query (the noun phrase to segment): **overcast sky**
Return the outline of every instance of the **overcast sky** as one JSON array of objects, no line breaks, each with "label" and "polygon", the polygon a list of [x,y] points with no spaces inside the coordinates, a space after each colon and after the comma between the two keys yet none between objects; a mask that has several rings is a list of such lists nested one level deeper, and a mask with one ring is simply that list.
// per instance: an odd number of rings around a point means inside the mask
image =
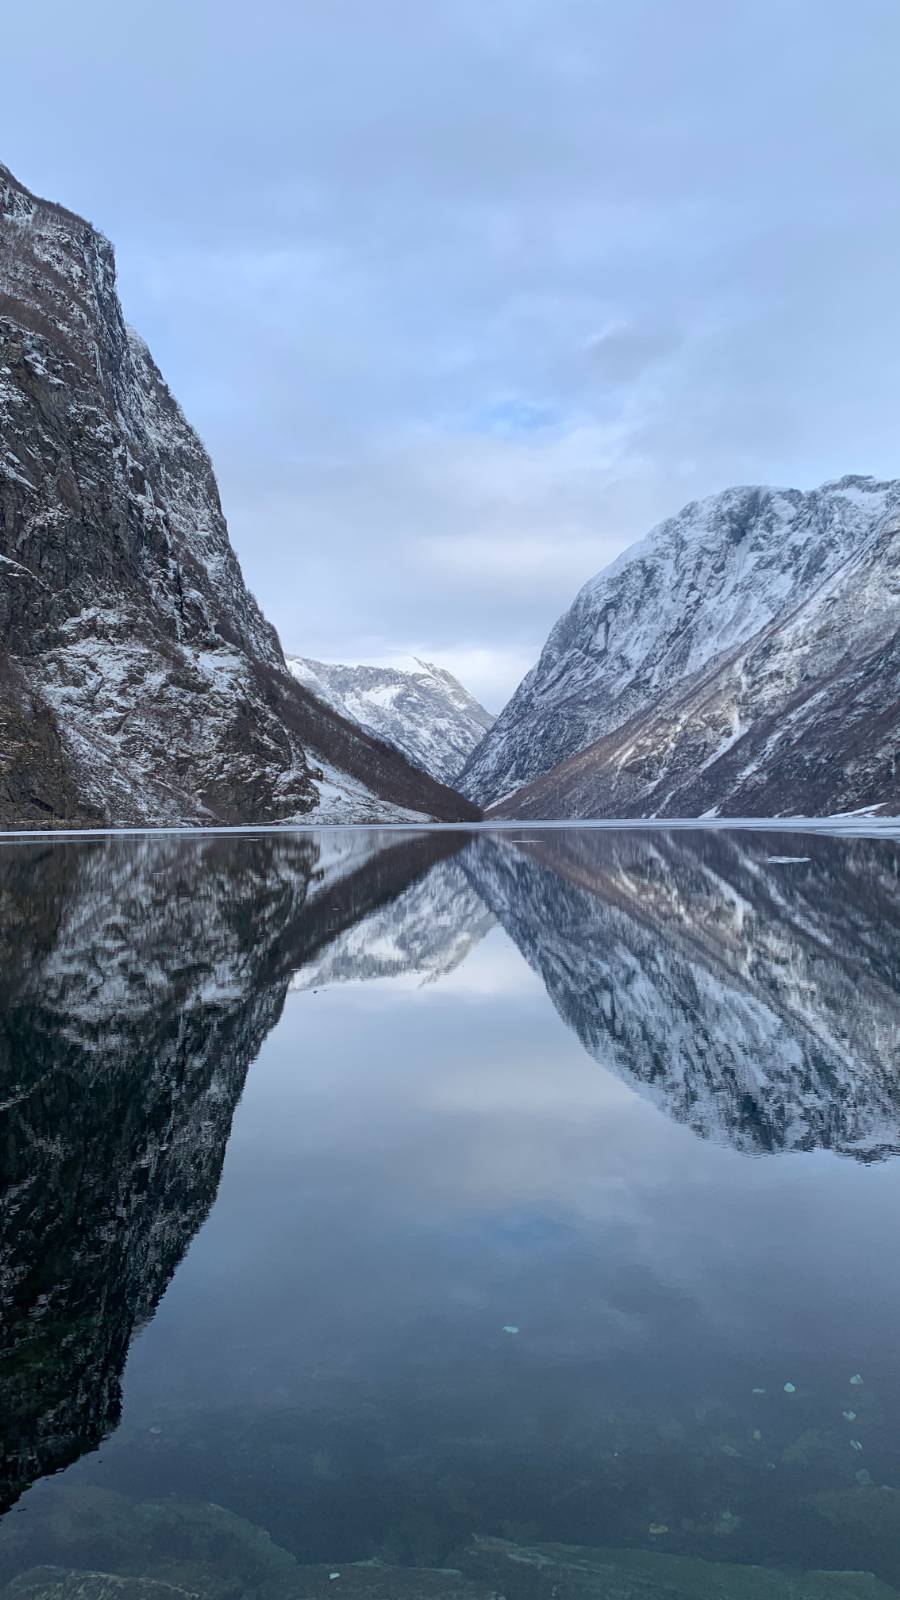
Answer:
[{"label": "overcast sky", "polygon": [[290,651],[352,661],[422,653],[456,669],[491,709],[499,709],[581,583],[661,516],[731,483],[765,481],[808,487],[846,472],[898,475],[898,356],[900,352],[900,6],[896,0],[314,0],[41,0],[4,6],[1,156],[30,187],[86,215],[115,242],[125,315],[143,334],[213,457],[231,530],[247,579]]}]

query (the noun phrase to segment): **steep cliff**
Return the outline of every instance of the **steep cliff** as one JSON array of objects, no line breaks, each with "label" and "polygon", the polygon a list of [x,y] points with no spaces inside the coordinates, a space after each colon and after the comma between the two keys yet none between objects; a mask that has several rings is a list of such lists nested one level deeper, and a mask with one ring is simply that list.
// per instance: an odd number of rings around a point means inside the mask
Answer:
[{"label": "steep cliff", "polygon": [[125,326],[118,298],[112,247],[88,222],[31,194],[0,166],[0,826],[35,825],[385,819],[474,816],[473,808],[305,691],[288,673],[278,639],[246,587],[227,530],[209,457],[174,400],[142,340]]}]

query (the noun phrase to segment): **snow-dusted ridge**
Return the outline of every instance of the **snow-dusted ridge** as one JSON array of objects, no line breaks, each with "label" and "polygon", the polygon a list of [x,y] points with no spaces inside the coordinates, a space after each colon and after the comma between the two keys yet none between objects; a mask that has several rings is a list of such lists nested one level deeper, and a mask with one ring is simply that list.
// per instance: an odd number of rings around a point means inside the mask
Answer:
[{"label": "snow-dusted ridge", "polygon": [[740,487],[687,506],[586,584],[549,636],[542,655],[459,776],[464,790],[501,815],[540,818],[825,814],[873,806],[892,813],[900,809],[896,756],[900,712],[900,482],[849,476],[810,492]]},{"label": "snow-dusted ridge", "polygon": [[324,662],[289,654],[286,663],[297,680],[337,712],[399,750],[413,763],[442,782],[452,784],[466,760],[495,720],[452,674],[430,662],[414,658],[391,666]]}]

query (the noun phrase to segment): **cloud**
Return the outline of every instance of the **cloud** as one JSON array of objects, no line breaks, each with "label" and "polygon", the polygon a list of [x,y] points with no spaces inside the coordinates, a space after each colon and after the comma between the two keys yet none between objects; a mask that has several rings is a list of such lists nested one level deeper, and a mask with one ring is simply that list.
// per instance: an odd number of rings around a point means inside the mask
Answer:
[{"label": "cloud", "polygon": [[893,268],[900,244],[894,169],[900,122],[893,67],[900,42],[900,11],[886,0],[860,0],[853,11],[802,0],[785,7],[728,7],[700,0],[663,12],[653,0],[505,0],[413,7],[404,0],[340,0],[324,8],[261,0],[252,23],[233,0],[137,5],[124,36],[113,0],[54,1],[5,18],[5,44],[18,69],[4,86],[8,161],[25,181],[89,215],[116,241],[123,301],[211,450],[247,579],[292,649],[357,659],[375,638],[386,648],[484,652],[483,661],[535,658],[554,619],[589,575],[659,518],[733,481],[809,484],[849,471],[897,472],[894,360],[900,320]]},{"label": "cloud", "polygon": [[465,586],[486,585],[509,594],[521,589],[533,595],[549,582],[555,589],[562,582],[567,590],[581,581],[581,575],[595,570],[600,544],[596,537],[565,537],[562,528],[558,537],[549,532],[543,536],[496,533],[422,541],[417,551],[421,567],[465,581]]},{"label": "cloud", "polygon": [[609,383],[620,385],[633,381],[658,361],[669,355],[677,348],[679,340],[675,330],[649,326],[626,326],[613,329],[590,340],[587,347],[590,360],[596,372]]}]

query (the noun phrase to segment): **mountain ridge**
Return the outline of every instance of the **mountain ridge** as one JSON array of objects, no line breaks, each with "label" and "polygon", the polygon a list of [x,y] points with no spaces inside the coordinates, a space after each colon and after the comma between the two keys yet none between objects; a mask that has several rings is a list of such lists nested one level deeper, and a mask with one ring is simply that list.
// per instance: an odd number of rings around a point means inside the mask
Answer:
[{"label": "mountain ridge", "polygon": [[[551,632],[541,656],[459,777],[460,786],[499,816],[536,818],[811,814],[900,802],[891,755],[899,729],[895,714],[882,715],[875,702],[896,703],[900,573],[900,482],[848,476],[811,491],[735,488],[687,506],[589,581]],[[844,656],[836,652],[827,613],[840,614]],[[800,714],[816,683],[820,715]],[[792,724],[781,716],[802,725],[804,748],[787,738]]]},{"label": "mountain ridge", "polygon": [[326,662],[289,653],[286,664],[297,680],[333,709],[398,750],[421,769],[442,782],[451,785],[473,749],[495,720],[450,671],[418,658],[411,658],[409,666]]}]

